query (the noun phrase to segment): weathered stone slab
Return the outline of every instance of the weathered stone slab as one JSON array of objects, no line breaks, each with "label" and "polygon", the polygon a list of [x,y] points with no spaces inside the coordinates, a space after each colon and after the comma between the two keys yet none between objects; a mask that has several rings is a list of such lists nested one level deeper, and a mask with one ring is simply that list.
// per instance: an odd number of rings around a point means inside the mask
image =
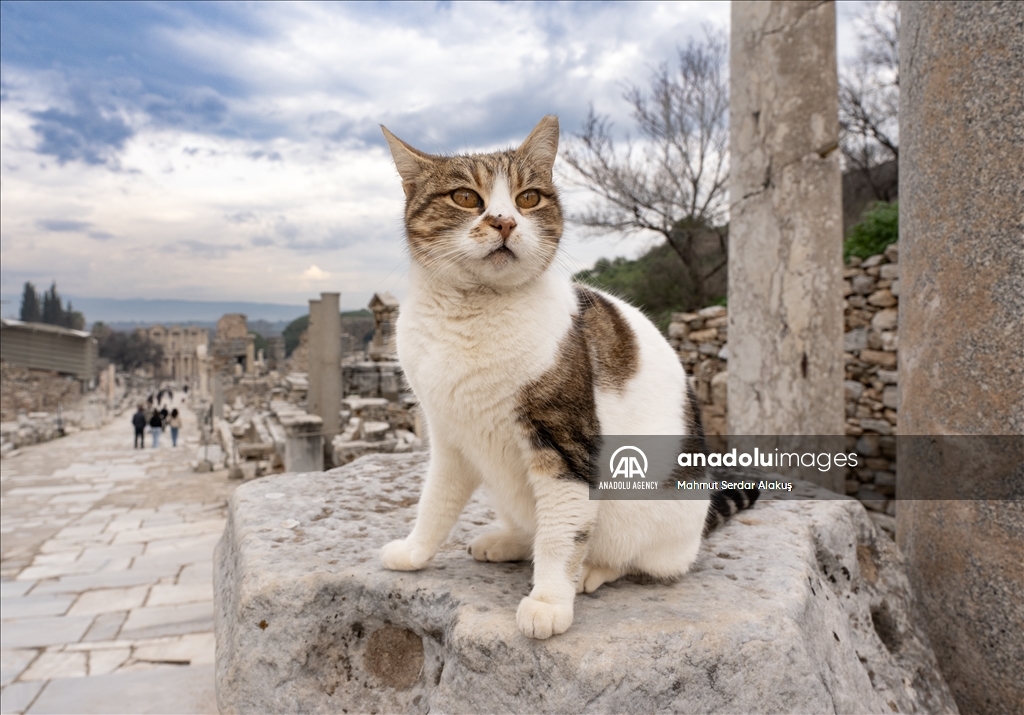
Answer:
[{"label": "weathered stone slab", "polygon": [[470,504],[441,553],[427,570],[413,573],[385,572],[377,554],[387,541],[405,536],[415,513],[426,453],[370,455],[328,473],[285,474],[244,484],[233,495],[225,535],[217,548],[215,577],[218,704],[222,712],[775,712],[798,713],[956,712],[922,633],[909,621],[910,594],[894,543],[873,525],[855,501],[763,501],[708,537],[693,571],[673,586],[618,581],[577,599],[574,624],[566,634],[544,641],[528,640],[515,626],[516,607],[529,588],[531,564],[478,564],[466,552],[467,541],[494,518],[478,494]]}]

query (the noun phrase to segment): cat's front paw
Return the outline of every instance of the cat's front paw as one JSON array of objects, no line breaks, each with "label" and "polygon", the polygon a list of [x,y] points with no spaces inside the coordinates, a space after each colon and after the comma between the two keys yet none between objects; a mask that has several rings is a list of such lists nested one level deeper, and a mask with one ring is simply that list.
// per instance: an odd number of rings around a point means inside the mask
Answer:
[{"label": "cat's front paw", "polygon": [[539,600],[531,596],[527,596],[520,602],[517,612],[517,624],[519,628],[526,636],[542,640],[565,632],[571,624],[573,619],[573,603],[550,603]]},{"label": "cat's front paw", "polygon": [[423,549],[415,547],[409,543],[407,539],[391,541],[381,549],[381,559],[384,567],[390,570],[411,571],[422,569],[430,560],[433,555],[428,553]]}]

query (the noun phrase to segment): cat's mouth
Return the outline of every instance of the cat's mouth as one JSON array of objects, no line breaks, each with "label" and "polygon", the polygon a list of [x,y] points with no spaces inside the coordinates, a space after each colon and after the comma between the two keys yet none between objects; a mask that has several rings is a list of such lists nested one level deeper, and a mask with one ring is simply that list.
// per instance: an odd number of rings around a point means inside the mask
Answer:
[{"label": "cat's mouth", "polygon": [[486,259],[498,265],[502,265],[517,258],[514,252],[505,245],[504,244],[499,247],[487,255]]}]

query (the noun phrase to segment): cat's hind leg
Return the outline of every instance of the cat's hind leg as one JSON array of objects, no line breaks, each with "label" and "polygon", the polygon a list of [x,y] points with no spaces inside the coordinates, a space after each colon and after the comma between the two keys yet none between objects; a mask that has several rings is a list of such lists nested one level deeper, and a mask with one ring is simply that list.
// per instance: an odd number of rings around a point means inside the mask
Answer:
[{"label": "cat's hind leg", "polygon": [[623,575],[622,571],[614,568],[594,565],[585,561],[577,586],[577,593],[593,593],[602,585],[616,580]]},{"label": "cat's hind leg", "polygon": [[416,521],[412,531],[405,539],[393,541],[384,546],[381,552],[382,562],[386,569],[408,571],[421,569],[431,560],[447,537],[469,499],[479,484],[479,477],[462,456],[455,448],[441,444],[434,444],[426,478],[418,506]]},{"label": "cat's hind leg", "polygon": [[500,530],[487,532],[476,537],[469,545],[468,551],[477,561],[504,562],[530,560],[532,552],[531,536],[511,528],[506,527]]}]

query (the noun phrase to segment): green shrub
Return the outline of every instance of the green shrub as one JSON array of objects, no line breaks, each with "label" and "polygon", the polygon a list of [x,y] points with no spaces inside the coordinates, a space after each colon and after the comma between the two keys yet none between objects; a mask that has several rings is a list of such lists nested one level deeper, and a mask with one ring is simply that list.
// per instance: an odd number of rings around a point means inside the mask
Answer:
[{"label": "green shrub", "polygon": [[898,203],[878,202],[863,214],[860,222],[851,227],[843,246],[843,255],[844,261],[853,256],[863,259],[883,252],[887,246],[898,240]]}]

